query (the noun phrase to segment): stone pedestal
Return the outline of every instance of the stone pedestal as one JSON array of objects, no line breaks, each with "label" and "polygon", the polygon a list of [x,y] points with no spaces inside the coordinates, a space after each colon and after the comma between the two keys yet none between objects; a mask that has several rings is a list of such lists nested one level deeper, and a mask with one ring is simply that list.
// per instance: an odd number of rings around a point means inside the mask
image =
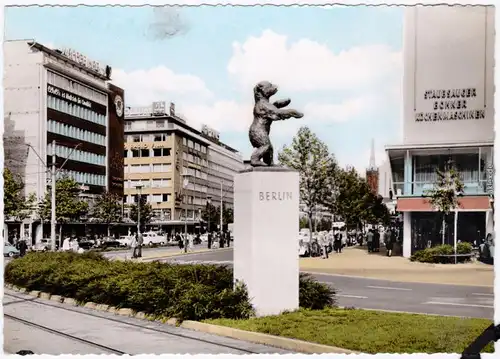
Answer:
[{"label": "stone pedestal", "polygon": [[299,245],[298,241],[299,221],[299,176],[298,172],[278,167],[259,167],[246,169],[234,177],[234,278],[244,282],[247,286],[252,303],[258,316],[275,315],[287,310],[296,310],[299,306]]}]

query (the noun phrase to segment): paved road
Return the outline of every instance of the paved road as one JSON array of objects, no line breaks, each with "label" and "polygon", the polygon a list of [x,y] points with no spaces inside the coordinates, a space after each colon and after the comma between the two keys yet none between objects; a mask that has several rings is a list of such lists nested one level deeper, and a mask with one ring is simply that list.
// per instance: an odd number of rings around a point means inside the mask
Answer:
[{"label": "paved road", "polygon": [[[149,248],[147,246],[142,248],[142,253],[143,257],[160,256],[168,254],[179,254],[183,252],[176,246]],[[119,250],[106,252],[102,252],[106,257],[111,258],[131,258],[132,253],[132,249],[125,249],[123,250]],[[202,243],[198,245],[193,246],[193,250],[206,249],[207,245]]]},{"label": "paved road", "polygon": [[[493,319],[493,288],[434,284],[428,284],[404,282],[398,282],[376,279],[331,275],[314,274],[314,276],[320,281],[333,286],[339,291],[338,296],[339,306],[353,306],[359,308],[386,310],[445,315]],[[163,261],[182,263],[209,263],[227,265],[231,266],[233,258],[232,249],[185,255],[167,258]]]},{"label": "paved road", "polygon": [[4,352],[15,353],[20,350],[30,350],[37,354],[59,355],[64,354],[164,354],[168,353],[183,354],[224,354],[275,353],[282,354],[291,352],[279,349],[185,329],[147,321],[124,317],[79,307],[74,307],[40,299],[9,290],[4,288]]}]

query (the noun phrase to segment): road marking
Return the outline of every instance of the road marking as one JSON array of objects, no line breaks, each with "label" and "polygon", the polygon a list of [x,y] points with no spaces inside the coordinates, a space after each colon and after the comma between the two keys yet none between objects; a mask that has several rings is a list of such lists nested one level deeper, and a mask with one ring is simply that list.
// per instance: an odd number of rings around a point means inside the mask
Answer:
[{"label": "road marking", "polygon": [[369,297],[363,296],[351,295],[347,295],[337,294],[337,297],[355,298],[358,299],[366,299]]},{"label": "road marking", "polygon": [[472,295],[479,296],[489,296],[493,297],[494,295],[495,294],[485,293],[472,293]]},{"label": "road marking", "polygon": [[374,286],[367,286],[367,288],[378,289],[394,290],[407,291],[412,291],[412,289],[405,288],[393,287]]},{"label": "road marking", "polygon": [[459,303],[443,302],[439,302],[429,301],[422,304],[437,305],[441,305],[460,306],[469,307],[488,308],[495,308],[492,306],[485,305],[471,304]]}]

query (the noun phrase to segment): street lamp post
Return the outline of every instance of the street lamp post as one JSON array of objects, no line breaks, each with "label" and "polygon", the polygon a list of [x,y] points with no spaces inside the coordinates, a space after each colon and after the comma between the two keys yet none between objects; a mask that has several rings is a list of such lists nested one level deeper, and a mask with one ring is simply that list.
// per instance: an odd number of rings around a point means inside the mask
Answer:
[{"label": "street lamp post", "polygon": [[223,230],[223,180],[221,180],[220,185],[220,237],[222,240]]},{"label": "street lamp post", "polygon": [[135,187],[137,191],[138,200],[137,209],[137,236],[139,236],[140,232],[141,214],[141,202],[142,196],[141,192],[143,185],[141,184]]},{"label": "street lamp post", "polygon": [[210,226],[211,208],[211,198],[213,198],[209,195],[208,197],[207,195],[207,208],[208,226],[208,233],[210,233]]},{"label": "street lamp post", "polygon": [[[184,253],[187,253],[187,247],[188,243],[187,236],[188,231],[187,230],[187,205],[184,209],[185,214],[184,225]],[[186,188],[189,184],[189,181],[187,177],[187,175],[183,175],[183,191],[184,193]],[[185,196],[183,196],[183,198],[188,198]],[[186,205],[188,204],[187,202]]]}]

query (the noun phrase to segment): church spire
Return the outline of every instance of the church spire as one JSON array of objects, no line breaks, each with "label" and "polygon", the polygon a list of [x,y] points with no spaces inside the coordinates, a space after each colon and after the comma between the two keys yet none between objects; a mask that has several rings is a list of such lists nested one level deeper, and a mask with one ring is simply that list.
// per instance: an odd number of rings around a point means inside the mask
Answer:
[{"label": "church spire", "polygon": [[368,169],[372,171],[377,169],[376,165],[375,154],[375,149],[374,140],[372,137],[371,144],[370,160]]}]

